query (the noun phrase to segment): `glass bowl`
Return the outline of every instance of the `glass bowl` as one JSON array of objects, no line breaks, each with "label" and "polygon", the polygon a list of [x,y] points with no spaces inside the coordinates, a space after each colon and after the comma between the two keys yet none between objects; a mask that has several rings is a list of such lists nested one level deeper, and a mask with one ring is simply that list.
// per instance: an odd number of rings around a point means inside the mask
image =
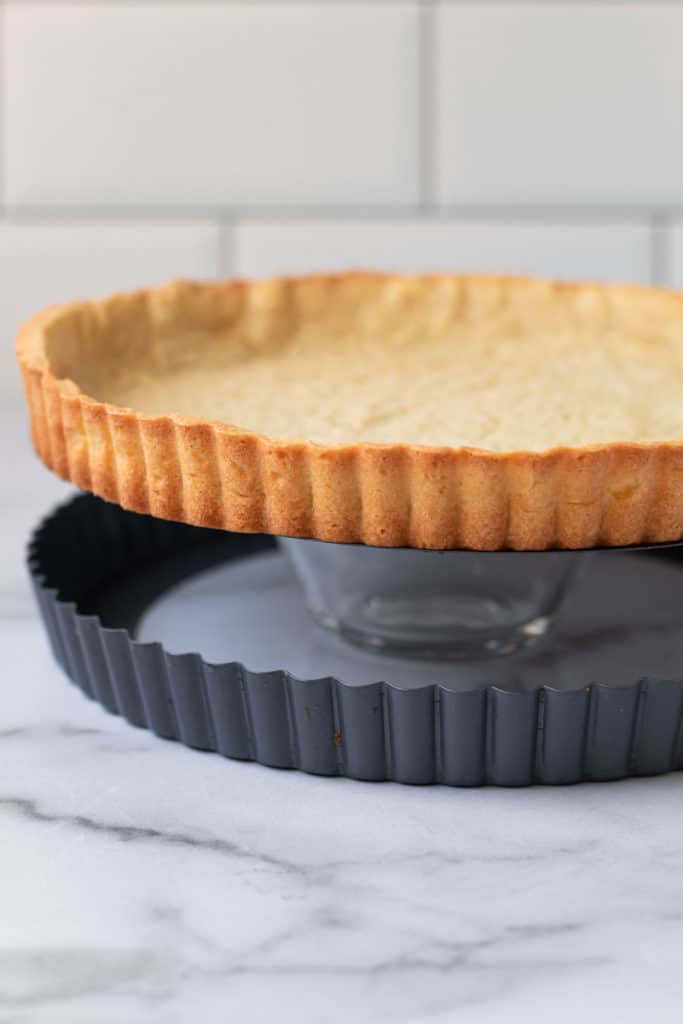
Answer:
[{"label": "glass bowl", "polygon": [[368,547],[280,537],[279,542],[290,561],[302,587],[309,611],[321,626],[338,631],[345,638],[366,649],[413,658],[463,658],[506,654],[537,642],[548,632],[586,556],[585,552],[506,552],[432,551]]}]

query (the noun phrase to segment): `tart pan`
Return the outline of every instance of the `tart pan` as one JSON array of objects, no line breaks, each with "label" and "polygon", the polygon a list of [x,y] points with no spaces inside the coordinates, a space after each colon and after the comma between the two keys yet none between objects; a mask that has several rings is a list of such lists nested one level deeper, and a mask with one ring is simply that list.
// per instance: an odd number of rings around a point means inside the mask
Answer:
[{"label": "tart pan", "polygon": [[200,570],[274,548],[273,538],[194,528],[122,510],[86,494],[57,509],[34,532],[27,561],[41,613],[56,660],[74,683],[88,696],[135,725],[192,747],[280,768],[295,768],[314,774],[417,784],[442,783],[455,786],[553,784],[657,774],[683,767],[683,679],[642,678],[622,687],[596,682],[573,691],[547,685],[525,692],[494,686],[458,691],[432,684],[407,690],[382,681],[358,687],[335,678],[297,679],[285,670],[253,673],[237,662],[211,664],[195,653],[170,654],[159,644],[137,642],[134,632],[144,610],[162,591]]}]

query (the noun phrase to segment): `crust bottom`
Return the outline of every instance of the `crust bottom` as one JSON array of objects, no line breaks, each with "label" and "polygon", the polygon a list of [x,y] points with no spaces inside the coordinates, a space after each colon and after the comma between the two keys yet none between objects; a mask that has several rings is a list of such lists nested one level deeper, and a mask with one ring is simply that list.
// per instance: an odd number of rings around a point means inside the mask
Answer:
[{"label": "crust bottom", "polygon": [[95,401],[53,378],[49,370],[22,363],[34,447],[45,464],[61,477],[129,510],[204,527],[380,546],[430,549],[513,550],[575,549],[677,541],[683,538],[683,444],[623,444],[500,454],[470,449],[423,449],[411,446],[362,444],[327,448],[303,442],[277,442],[216,423],[177,417],[142,415]]}]

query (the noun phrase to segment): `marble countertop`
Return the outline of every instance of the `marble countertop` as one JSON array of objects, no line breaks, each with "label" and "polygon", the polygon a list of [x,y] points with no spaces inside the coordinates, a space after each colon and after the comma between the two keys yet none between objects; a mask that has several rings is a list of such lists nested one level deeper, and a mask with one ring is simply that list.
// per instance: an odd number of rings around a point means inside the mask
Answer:
[{"label": "marble countertop", "polygon": [[683,995],[680,948],[683,937],[683,774],[601,785],[523,790],[416,788],[317,778],[199,754],[132,728],[84,699],[53,664],[34,607],[23,564],[25,542],[32,526],[67,490],[30,456],[19,403],[4,398],[0,412],[1,504],[0,634],[3,666],[0,699],[0,1023],[176,1024],[213,1018],[238,1022],[465,1022],[475,1024],[529,1019],[679,1022]]}]

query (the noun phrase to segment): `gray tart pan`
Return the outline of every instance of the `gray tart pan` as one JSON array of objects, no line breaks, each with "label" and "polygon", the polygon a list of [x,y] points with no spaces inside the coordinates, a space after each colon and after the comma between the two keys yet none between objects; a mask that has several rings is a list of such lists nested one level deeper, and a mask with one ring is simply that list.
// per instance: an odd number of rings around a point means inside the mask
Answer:
[{"label": "gray tart pan", "polygon": [[[38,526],[29,544],[28,564],[39,608],[56,661],[84,694],[133,724],[192,747],[277,768],[294,768],[313,774],[416,784],[442,783],[450,786],[560,784],[657,774],[683,768],[683,678],[640,678],[615,686],[596,681],[568,690],[547,685],[528,690],[489,686],[457,691],[435,683],[405,690],[384,681],[354,686],[332,677],[299,680],[286,671],[253,672],[237,662],[211,664],[195,653],[170,654],[159,644],[135,640],[135,629],[145,608],[166,589],[200,570],[274,548],[274,538],[201,529],[132,513],[84,494],[57,509]],[[683,571],[680,547],[654,555],[676,560]]]}]

